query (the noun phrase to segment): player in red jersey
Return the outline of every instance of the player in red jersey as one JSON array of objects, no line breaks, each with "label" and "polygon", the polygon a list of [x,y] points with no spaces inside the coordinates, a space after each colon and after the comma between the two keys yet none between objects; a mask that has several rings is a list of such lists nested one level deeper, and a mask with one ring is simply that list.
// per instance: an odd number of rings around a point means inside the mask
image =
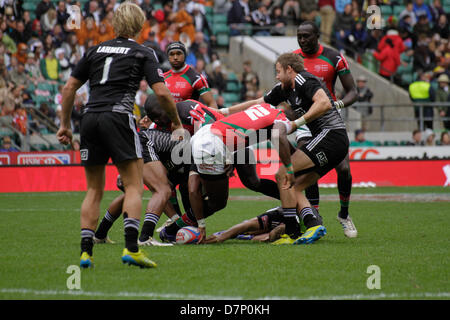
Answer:
[{"label": "player in red jersey", "polygon": [[[297,37],[300,48],[293,52],[303,57],[305,70],[318,77],[325,83],[335,102],[336,107],[340,109],[348,106],[354,103],[357,98],[357,93],[355,84],[347,62],[344,56],[335,50],[322,46],[319,42],[320,32],[314,22],[306,21],[299,25],[297,32]],[[341,207],[337,218],[344,230],[344,234],[348,237],[357,237],[357,230],[348,212],[350,198],[352,185],[352,179],[348,153],[346,157],[335,169],[337,174],[339,196],[340,196]],[[319,205],[319,191],[318,184],[316,183],[306,189],[305,193],[311,204],[318,209]],[[337,100],[335,94],[335,84],[338,76],[346,93],[341,100]],[[298,131],[297,137],[299,144],[303,144],[300,139],[308,140],[312,137],[305,126]]]},{"label": "player in red jersey", "polygon": [[172,68],[163,74],[166,85],[171,93],[175,102],[183,101],[188,99],[201,100],[209,107],[218,109],[218,107],[209,87],[207,81],[204,76],[200,74],[188,65],[185,62],[187,53],[184,44],[180,42],[173,42],[168,45],[166,50],[169,62]]},{"label": "player in red jersey", "polygon": [[[234,162],[235,158],[246,164],[245,154],[241,157],[239,153],[246,149],[249,145],[262,142],[270,139],[274,125],[284,125],[287,131],[291,131],[293,123],[288,120],[284,110],[275,108],[268,103],[261,103],[217,121],[210,125],[203,126],[191,139],[193,159],[203,187],[208,193],[209,198],[215,197],[217,202],[222,206],[214,211],[205,210],[199,189],[189,189],[189,195],[190,203],[198,226],[202,235],[200,243],[206,236],[206,229],[205,218],[217,211],[225,207],[228,197],[228,183],[227,170]],[[237,152],[238,156],[234,157],[232,152]],[[242,164],[238,161],[237,165]]]}]

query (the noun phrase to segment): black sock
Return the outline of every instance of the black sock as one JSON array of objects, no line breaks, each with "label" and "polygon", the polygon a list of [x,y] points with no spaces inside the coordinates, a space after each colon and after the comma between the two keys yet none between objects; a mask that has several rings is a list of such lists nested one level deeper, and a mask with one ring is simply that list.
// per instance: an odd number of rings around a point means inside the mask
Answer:
[{"label": "black sock", "polygon": [[160,217],[156,214],[150,212],[145,214],[145,218],[140,237],[139,236],[140,241],[144,241],[148,240],[149,237],[153,237],[154,230],[158,222]]},{"label": "black sock", "polygon": [[125,247],[131,252],[138,252],[138,246],[137,242],[139,231],[139,220],[137,219],[129,218],[125,218],[124,221],[125,244]]},{"label": "black sock", "polygon": [[86,252],[91,256],[92,256],[93,252],[93,247],[94,243],[93,240],[94,234],[95,234],[93,230],[89,229],[81,229],[81,253]]},{"label": "black sock", "polygon": [[260,179],[260,183],[259,192],[263,193],[265,195],[276,199],[280,199],[280,195],[279,190],[277,183],[272,180],[266,179]]},{"label": "black sock", "polygon": [[116,217],[112,216],[108,210],[107,211],[100,224],[96,232],[95,233],[95,237],[99,239],[104,239],[106,238],[109,231],[115,221],[120,215]]},{"label": "black sock", "polygon": [[320,225],[320,223],[316,216],[315,216],[311,207],[304,207],[300,212],[300,216],[306,228],[307,229],[308,229],[315,226]]},{"label": "black sock", "polygon": [[300,236],[300,225],[298,216],[296,212],[296,208],[283,208],[283,217],[285,225],[285,233],[291,237],[292,238],[296,238]]},{"label": "black sock", "polygon": [[317,183],[314,184],[305,189],[305,195],[308,200],[309,200],[310,204],[318,210],[319,210],[319,203],[320,199],[319,188]]},{"label": "black sock", "polygon": [[348,212],[351,192],[352,186],[352,179],[351,174],[349,177],[341,178],[343,177],[338,177],[338,188],[340,200],[341,207],[339,213],[339,217],[345,219],[348,217]]}]

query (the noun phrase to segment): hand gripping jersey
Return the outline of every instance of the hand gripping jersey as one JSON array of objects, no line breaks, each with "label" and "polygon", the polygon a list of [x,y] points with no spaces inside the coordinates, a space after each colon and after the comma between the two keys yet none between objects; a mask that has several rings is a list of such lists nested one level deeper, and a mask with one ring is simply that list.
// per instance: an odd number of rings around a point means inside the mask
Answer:
[{"label": "hand gripping jersey", "polygon": [[[176,103],[177,111],[184,129],[185,129],[189,132],[191,136],[194,135],[195,131],[199,128],[207,124],[211,124],[217,120],[224,118],[224,115],[216,110],[217,109],[210,108],[200,102],[195,100],[191,99]],[[170,128],[162,128],[158,127],[154,122],[151,126],[152,129],[170,130]]]},{"label": "hand gripping jersey", "polygon": [[110,111],[124,113],[133,113],[134,104],[136,92],[138,90],[140,81],[145,77],[150,86],[155,83],[165,81],[162,77],[163,73],[158,64],[158,60],[153,50],[140,45],[133,40],[119,37],[91,47],[80,60],[72,72],[73,77],[83,82],[89,81],[90,91],[89,100],[83,112],[99,112]]},{"label": "hand gripping jersey", "polygon": [[313,103],[312,99],[317,90],[322,89],[325,91],[332,105],[332,109],[328,110],[325,114],[307,124],[313,135],[317,135],[324,129],[346,129],[345,125],[339,113],[335,107],[333,100],[329,91],[317,77],[305,71],[301,71],[295,78],[295,85],[294,89],[283,89],[280,82],[270,91],[264,96],[264,101],[272,105],[277,105],[284,101],[288,102],[298,118],[305,114],[311,107]]},{"label": "hand gripping jersey", "polygon": [[314,55],[307,55],[300,49],[298,49],[293,52],[301,56],[304,60],[304,64],[305,70],[317,77],[325,83],[333,99],[336,100],[335,93],[335,84],[338,75],[350,73],[349,66],[344,56],[335,50],[319,45],[319,49]]},{"label": "hand gripping jersey", "polygon": [[179,102],[184,100],[191,99],[198,100],[200,96],[206,92],[210,91],[207,81],[204,76],[200,74],[188,65],[186,64],[181,71],[177,73],[172,70],[167,71],[164,75],[164,80],[168,89],[169,89],[175,102]]},{"label": "hand gripping jersey", "polygon": [[284,112],[282,109],[277,109],[266,103],[255,105],[243,111],[233,114],[215,122],[211,126],[211,132],[221,137],[224,143],[230,151],[235,151],[246,147],[250,145],[270,139],[271,135],[271,130],[274,124],[278,122],[283,122],[286,126],[287,130],[289,130],[291,125]]}]

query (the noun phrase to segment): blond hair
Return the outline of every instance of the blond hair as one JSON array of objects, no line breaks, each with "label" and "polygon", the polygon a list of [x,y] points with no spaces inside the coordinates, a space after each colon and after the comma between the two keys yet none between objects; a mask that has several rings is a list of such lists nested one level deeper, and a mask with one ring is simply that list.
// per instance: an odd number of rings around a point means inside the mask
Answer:
[{"label": "blond hair", "polygon": [[291,53],[285,53],[278,57],[278,58],[276,62],[280,64],[285,71],[289,66],[297,73],[298,73],[304,70],[304,67],[303,58],[298,55],[299,54]]},{"label": "blond hair", "polygon": [[112,24],[115,32],[117,36],[129,38],[135,38],[139,34],[146,19],[145,15],[141,8],[137,5],[131,2],[126,1],[126,2],[121,3],[114,13]]}]

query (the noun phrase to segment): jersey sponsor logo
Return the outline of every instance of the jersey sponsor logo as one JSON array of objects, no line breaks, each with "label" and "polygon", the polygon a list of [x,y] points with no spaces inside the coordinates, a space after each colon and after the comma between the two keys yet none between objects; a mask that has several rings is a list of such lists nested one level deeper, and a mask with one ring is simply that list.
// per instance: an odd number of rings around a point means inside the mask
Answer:
[{"label": "jersey sponsor logo", "polygon": [[[318,73],[328,72],[329,68],[328,70],[328,64],[317,64],[314,66],[314,70],[317,74]],[[323,80],[323,77],[322,78]]]},{"label": "jersey sponsor logo", "polygon": [[130,49],[131,48],[123,47],[119,47],[103,46],[99,46],[96,52],[99,53],[106,53],[123,54],[127,54]]},{"label": "jersey sponsor logo", "polygon": [[324,152],[322,151],[321,151],[316,154],[316,158],[318,159],[319,163],[319,164],[321,167],[325,166],[328,162],[328,160]]},{"label": "jersey sponsor logo", "polygon": [[81,160],[86,161],[88,160],[88,149],[81,149],[80,152]]},{"label": "jersey sponsor logo", "polygon": [[178,80],[175,84],[175,87],[178,88],[185,88],[187,87],[187,83],[183,81],[179,82]]}]

